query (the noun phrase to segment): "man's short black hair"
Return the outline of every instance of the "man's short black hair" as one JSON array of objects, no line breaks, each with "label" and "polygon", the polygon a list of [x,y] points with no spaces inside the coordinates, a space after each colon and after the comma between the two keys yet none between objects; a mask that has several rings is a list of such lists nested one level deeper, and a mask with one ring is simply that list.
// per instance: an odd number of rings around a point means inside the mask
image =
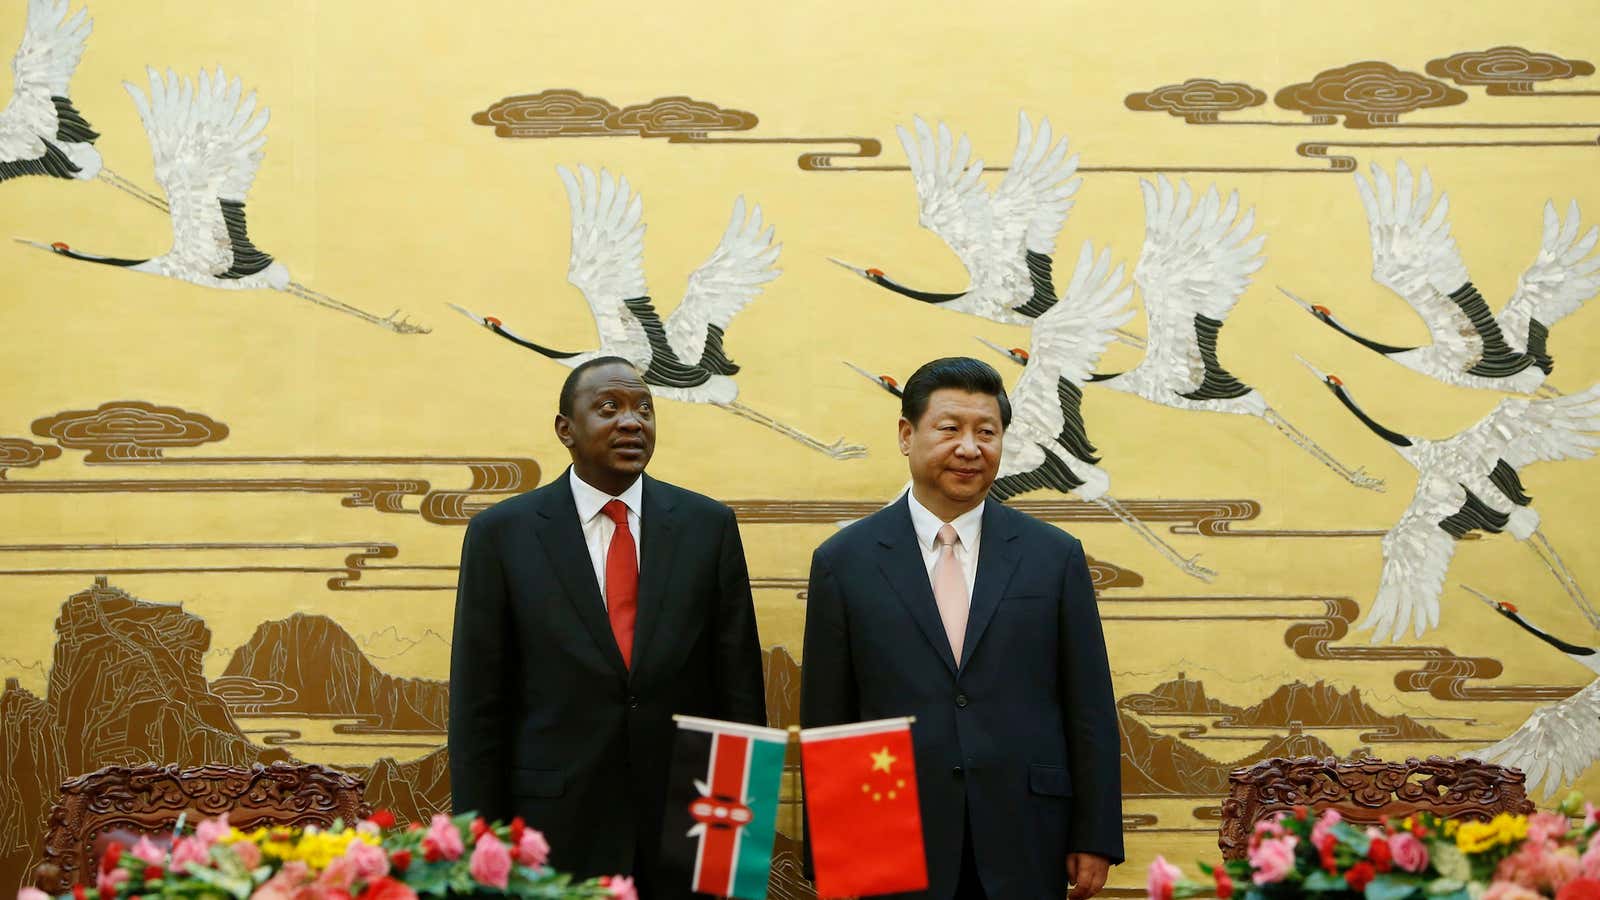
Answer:
[{"label": "man's short black hair", "polygon": [[573,368],[563,383],[559,393],[558,406],[558,413],[569,418],[573,413],[573,405],[577,387],[585,373],[592,369],[614,364],[619,364],[636,370],[632,362],[620,356],[611,355],[592,358]]},{"label": "man's short black hair", "polygon": [[954,389],[993,396],[997,399],[1003,429],[1009,427],[1012,416],[1012,409],[1001,377],[997,370],[983,361],[968,357],[947,357],[933,360],[921,366],[906,382],[901,395],[901,414],[915,426],[926,411],[932,392],[941,389]]}]

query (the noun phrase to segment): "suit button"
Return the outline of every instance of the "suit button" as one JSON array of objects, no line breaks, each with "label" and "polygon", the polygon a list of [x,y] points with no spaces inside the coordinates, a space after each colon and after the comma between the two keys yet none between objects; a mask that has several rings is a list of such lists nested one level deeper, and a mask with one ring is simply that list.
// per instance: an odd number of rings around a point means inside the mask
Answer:
[{"label": "suit button", "polygon": [[964,778],[964,770],[960,765],[953,767],[952,772],[953,777],[959,780],[960,779]]},{"label": "suit button", "polygon": [[638,696],[630,696],[628,699],[628,704],[630,709],[635,709],[639,708],[640,702]]},{"label": "suit button", "polygon": [[965,694],[958,694],[955,699],[956,705],[961,708],[965,708],[968,704],[968,699]]}]

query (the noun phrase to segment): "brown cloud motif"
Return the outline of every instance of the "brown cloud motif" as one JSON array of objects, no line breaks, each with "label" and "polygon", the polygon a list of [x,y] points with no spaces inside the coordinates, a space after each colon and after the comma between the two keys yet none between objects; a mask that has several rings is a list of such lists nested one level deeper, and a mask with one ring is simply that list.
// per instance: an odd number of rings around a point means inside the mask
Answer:
[{"label": "brown cloud motif", "polygon": [[635,133],[643,137],[700,136],[712,131],[741,131],[753,129],[759,121],[756,115],[746,111],[721,108],[715,104],[683,96],[660,97],[648,103],[628,106],[610,116],[606,122],[616,131]]},{"label": "brown cloud motif", "polygon": [[572,89],[551,89],[535,94],[509,96],[472,115],[472,121],[477,124],[494,126],[497,137],[535,137],[590,136],[624,133],[615,131],[607,124],[608,117],[617,112],[619,108],[604,99],[587,95]]},{"label": "brown cloud motif", "polygon": [[32,422],[33,434],[53,439],[63,447],[88,451],[84,461],[94,463],[155,460],[168,448],[197,446],[224,439],[228,434],[227,426],[202,414],[174,407],[163,407],[140,401],[114,401],[103,404],[95,410],[69,410]]},{"label": "brown cloud motif", "polygon": [[1290,85],[1278,91],[1274,98],[1277,106],[1306,113],[1317,124],[1330,124],[1342,115],[1346,126],[1352,128],[1373,128],[1396,124],[1400,115],[1422,109],[1459,105],[1467,100],[1466,93],[1443,82],[1412,72],[1402,71],[1382,61],[1362,61],[1320,73],[1309,82]]},{"label": "brown cloud motif", "polygon": [[21,438],[0,437],[0,479],[4,479],[6,470],[10,468],[32,468],[47,460],[57,458],[62,454],[58,446],[36,444],[29,440]]},{"label": "brown cloud motif", "polygon": [[1483,51],[1466,51],[1429,61],[1426,66],[1427,73],[1437,77],[1448,78],[1462,85],[1484,85],[1490,95],[1533,94],[1535,83],[1591,75],[1595,74],[1595,66],[1588,61],[1567,58],[1514,46],[1498,46]]},{"label": "brown cloud motif", "polygon": [[1237,111],[1264,104],[1267,98],[1265,93],[1247,84],[1235,82],[1222,82],[1208,78],[1193,78],[1180,84],[1160,86],[1151,91],[1129,94],[1124,101],[1126,108],[1137,111],[1164,111],[1173,116],[1184,118],[1189,124],[1203,124],[1216,122],[1220,113]]}]

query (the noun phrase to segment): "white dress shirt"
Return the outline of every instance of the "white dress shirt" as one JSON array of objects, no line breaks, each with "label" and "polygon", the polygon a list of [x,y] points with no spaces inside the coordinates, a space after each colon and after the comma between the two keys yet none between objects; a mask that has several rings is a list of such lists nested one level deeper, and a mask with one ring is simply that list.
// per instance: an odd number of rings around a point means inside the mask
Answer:
[{"label": "white dress shirt", "polygon": [[[954,549],[955,557],[961,564],[965,578],[969,603],[975,586],[985,500],[973,509],[959,516],[950,523],[957,533],[957,541]],[[941,554],[937,539],[938,532],[945,522],[917,501],[914,492],[908,491],[907,496],[912,523],[924,560],[931,586],[935,567]]]},{"label": "white dress shirt", "polygon": [[616,526],[612,519],[601,510],[613,499],[621,500],[628,509],[628,526],[633,538],[637,565],[641,538],[642,493],[643,475],[636,479],[620,496],[614,497],[586,483],[569,467],[569,479],[578,516],[604,605],[606,594],[606,558]]}]

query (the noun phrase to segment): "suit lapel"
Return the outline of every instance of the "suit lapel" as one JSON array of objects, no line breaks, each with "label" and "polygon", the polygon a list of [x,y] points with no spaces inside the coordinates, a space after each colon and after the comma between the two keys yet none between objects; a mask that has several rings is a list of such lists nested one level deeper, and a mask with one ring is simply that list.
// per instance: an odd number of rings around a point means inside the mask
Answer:
[{"label": "suit lapel", "polygon": [[682,529],[676,527],[676,512],[669,494],[653,479],[642,475],[644,480],[641,518],[640,575],[632,674],[631,680],[636,680],[646,661],[653,635],[664,613],[675,549]]},{"label": "suit lapel", "polygon": [[956,671],[956,663],[934,597],[919,543],[912,525],[907,497],[903,496],[887,511],[877,537],[881,552],[879,562],[880,570],[938,655],[953,675]]},{"label": "suit lapel", "polygon": [[551,566],[561,583],[565,594],[593,639],[619,677],[626,677],[627,670],[616,642],[592,566],[591,560],[579,520],[569,481],[570,470],[550,486],[535,525]]},{"label": "suit lapel", "polygon": [[977,573],[963,645],[961,668],[965,669],[994,614],[1019,559],[1012,511],[991,499],[985,504]]}]

